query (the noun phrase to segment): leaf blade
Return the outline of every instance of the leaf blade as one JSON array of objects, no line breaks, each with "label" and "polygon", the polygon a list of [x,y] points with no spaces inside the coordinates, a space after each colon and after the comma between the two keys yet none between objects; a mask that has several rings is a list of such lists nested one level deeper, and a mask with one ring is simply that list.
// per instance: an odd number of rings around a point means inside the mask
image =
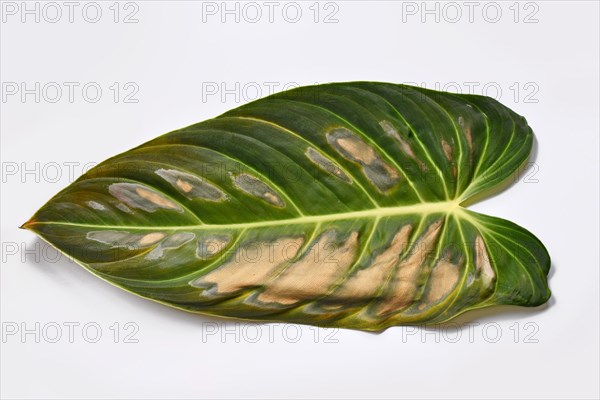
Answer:
[{"label": "leaf blade", "polygon": [[531,233],[510,222],[468,211],[459,205],[497,186],[512,175],[529,155],[534,135],[524,119],[491,98],[455,95],[398,85],[367,82],[356,82],[305,87],[259,100],[202,123],[171,132],[101,163],[51,199],[24,227],[32,230],[96,275],[137,295],[190,311],[239,318],[276,320],[377,331],[395,325],[445,321],[469,309],[497,304],[538,305],[550,297],[546,276],[551,262],[545,248]]}]

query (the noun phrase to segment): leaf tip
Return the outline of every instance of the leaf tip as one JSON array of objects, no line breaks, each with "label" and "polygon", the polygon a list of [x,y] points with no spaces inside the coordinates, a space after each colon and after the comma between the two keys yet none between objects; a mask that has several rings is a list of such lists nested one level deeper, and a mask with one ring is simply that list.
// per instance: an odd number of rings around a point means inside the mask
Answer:
[{"label": "leaf tip", "polygon": [[36,224],[37,221],[33,218],[31,218],[26,222],[19,226],[19,229],[33,230],[32,227],[32,226]]}]

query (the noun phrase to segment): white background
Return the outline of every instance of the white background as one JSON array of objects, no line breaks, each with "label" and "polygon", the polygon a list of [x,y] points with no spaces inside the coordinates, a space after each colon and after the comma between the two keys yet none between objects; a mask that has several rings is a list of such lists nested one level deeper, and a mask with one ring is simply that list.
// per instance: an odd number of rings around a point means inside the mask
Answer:
[{"label": "white background", "polygon": [[[370,2],[298,3],[303,15],[294,24],[295,8],[278,2],[270,23],[266,4],[258,2],[263,17],[255,23],[256,10],[238,4],[238,15],[223,15],[221,3],[146,1],[117,5],[120,11],[116,24],[113,2],[98,2],[103,16],[94,24],[95,8],[79,2],[69,23],[68,7],[58,2],[63,17],[55,23],[56,9],[29,1],[28,8],[39,7],[39,17],[22,13],[22,3],[3,2],[1,37],[2,234],[1,317],[4,337],[1,346],[1,392],[3,398],[191,398],[195,397],[482,398],[597,398],[599,367],[598,182],[599,10],[597,2],[478,3],[471,15],[465,3],[426,3],[432,14],[424,14],[422,2]],[[456,322],[480,324],[427,331],[414,328],[392,328],[380,335],[344,330],[326,330],[294,325],[250,325],[186,314],[128,294],[96,278],[54,252],[31,233],[16,229],[53,195],[82,173],[87,163],[96,163],[165,132],[215,116],[269,91],[269,87],[353,80],[424,83],[427,87],[490,94],[527,118],[539,142],[534,167],[508,190],[472,208],[516,222],[537,235],[548,248],[553,260],[549,283],[554,295],[549,303],[535,310],[506,308],[468,314]],[[35,82],[40,82],[39,103],[34,95],[11,94],[16,84],[35,90]],[[102,97],[94,104],[92,88],[84,98],[81,87],[90,82],[102,88]],[[137,88],[136,103],[126,103],[122,96]],[[53,103],[56,94],[51,81],[63,87],[62,98]],[[65,82],[77,82],[72,103]],[[124,17],[133,11],[138,23],[123,23]],[[96,343],[90,343],[98,326],[103,332]],[[114,82],[120,87],[120,99],[114,100]],[[68,323],[77,324],[70,341]],[[57,325],[63,334],[54,344]],[[22,337],[23,329],[34,331]]]}]

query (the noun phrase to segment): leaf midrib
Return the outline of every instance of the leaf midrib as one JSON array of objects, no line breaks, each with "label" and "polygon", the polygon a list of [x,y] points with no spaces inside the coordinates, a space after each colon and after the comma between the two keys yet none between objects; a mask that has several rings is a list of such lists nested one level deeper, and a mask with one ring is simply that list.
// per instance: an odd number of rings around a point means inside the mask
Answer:
[{"label": "leaf midrib", "polygon": [[399,215],[444,213],[449,214],[463,211],[464,209],[457,200],[440,202],[420,203],[412,205],[393,207],[384,207],[352,212],[311,216],[307,216],[277,220],[252,222],[229,224],[214,224],[171,226],[142,226],[120,225],[107,225],[89,224],[52,221],[30,221],[22,226],[29,229],[35,225],[57,225],[87,227],[102,229],[152,230],[217,230],[254,228],[294,224],[307,224],[352,219],[386,217]]}]

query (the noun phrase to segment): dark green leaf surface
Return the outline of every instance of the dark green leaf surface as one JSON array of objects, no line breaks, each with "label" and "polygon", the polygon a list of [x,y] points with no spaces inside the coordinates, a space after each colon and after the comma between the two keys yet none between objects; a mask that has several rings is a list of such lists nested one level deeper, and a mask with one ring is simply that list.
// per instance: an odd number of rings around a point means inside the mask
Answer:
[{"label": "dark green leaf surface", "polygon": [[546,302],[550,295],[546,279],[551,260],[544,246],[529,232],[511,222],[469,211],[460,205],[495,190],[514,176],[531,152],[533,133],[523,118],[489,97],[442,93],[413,87],[383,83],[357,82],[303,87],[247,104],[213,119],[174,131],[101,163],[50,200],[25,225],[98,276],[129,291],[184,310],[254,320],[263,319],[378,331],[392,325],[442,322],[470,309],[500,304],[535,306]]}]

